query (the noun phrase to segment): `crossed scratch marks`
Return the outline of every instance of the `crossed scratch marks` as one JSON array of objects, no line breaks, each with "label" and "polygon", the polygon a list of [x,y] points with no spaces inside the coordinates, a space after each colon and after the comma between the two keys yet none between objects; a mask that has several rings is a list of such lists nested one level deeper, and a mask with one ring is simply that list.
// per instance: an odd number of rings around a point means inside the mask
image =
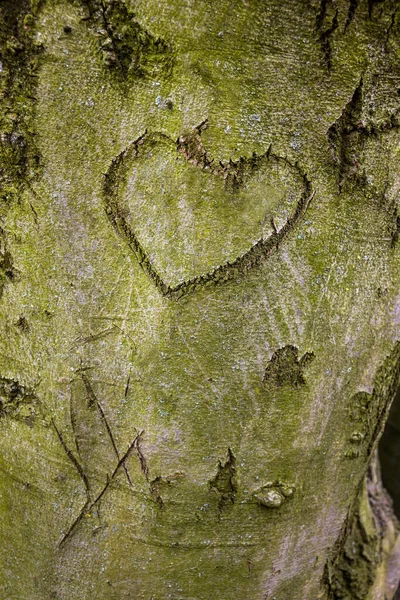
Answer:
[{"label": "crossed scratch marks", "polygon": [[72,535],[84,516],[94,509],[98,504],[117,475],[121,468],[121,467],[126,468],[125,463],[136,446],[140,437],[144,432],[142,431],[137,433],[127,450],[119,460],[110,477],[107,473],[106,483],[96,497],[92,501],[89,486],[88,479],[81,466],[73,454],[66,445],[61,433],[53,420],[52,422],[53,426],[64,449],[71,461],[74,465],[85,484],[87,499],[80,512],[62,538],[59,543],[59,547],[62,547],[65,543]]},{"label": "crossed scratch marks", "polygon": [[[162,500],[159,496],[157,489],[156,480],[151,481],[147,464],[140,445],[144,431],[137,432],[125,453],[121,456],[117,446],[113,432],[102,405],[94,391],[93,387],[86,373],[82,370],[79,374],[85,391],[87,407],[97,411],[106,431],[116,458],[116,464],[111,473],[106,472],[106,481],[101,490],[94,495],[90,480],[90,475],[67,444],[62,432],[57,426],[53,418],[51,422],[63,449],[76,470],[84,485],[86,496],[86,500],[79,513],[59,542],[59,548],[70,538],[85,515],[96,509],[99,515],[99,503],[102,498],[122,468],[130,488],[133,484],[126,463],[126,462],[134,450],[139,458],[141,469],[149,486],[152,498],[159,506],[163,505]],[[76,429],[75,417],[71,407],[71,420],[78,456],[80,451]]]}]

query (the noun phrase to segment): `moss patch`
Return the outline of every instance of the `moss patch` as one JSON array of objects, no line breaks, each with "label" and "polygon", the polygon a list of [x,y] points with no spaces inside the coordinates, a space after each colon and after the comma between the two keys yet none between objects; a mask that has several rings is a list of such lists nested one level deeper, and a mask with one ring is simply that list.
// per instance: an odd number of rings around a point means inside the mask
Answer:
[{"label": "moss patch", "polygon": [[[36,73],[41,46],[34,40],[34,16],[38,10],[40,2],[25,0],[15,2],[7,0],[0,5],[0,103],[2,107],[0,118],[0,217],[4,218],[12,202],[19,200],[26,185],[40,175],[40,154],[35,139],[34,114]],[[16,272],[13,265],[13,258],[9,250],[4,230],[0,228],[0,297],[7,282],[16,281]]]}]

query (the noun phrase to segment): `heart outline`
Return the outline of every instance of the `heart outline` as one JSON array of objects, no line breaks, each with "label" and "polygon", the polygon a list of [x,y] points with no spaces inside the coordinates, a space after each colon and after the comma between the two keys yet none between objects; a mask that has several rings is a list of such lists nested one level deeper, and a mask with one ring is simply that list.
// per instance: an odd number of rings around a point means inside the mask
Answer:
[{"label": "heart outline", "polygon": [[[146,272],[163,297],[176,300],[200,288],[228,281],[239,275],[247,272],[258,264],[275,249],[276,250],[283,239],[306,212],[315,195],[306,173],[302,171],[297,162],[293,164],[286,158],[274,154],[270,146],[265,154],[259,155],[253,154],[252,158],[240,158],[238,162],[229,161],[226,165],[219,161],[221,168],[217,167],[220,171],[227,170],[230,164],[234,169],[241,163],[245,163],[252,160],[271,157],[286,164],[299,172],[303,183],[303,191],[293,211],[281,229],[277,231],[272,218],[273,232],[266,238],[261,238],[244,253],[232,261],[227,261],[206,274],[195,276],[174,286],[167,285],[154,267],[133,229],[126,220],[124,212],[119,205],[118,198],[118,191],[121,171],[124,161],[132,155],[138,156],[141,147],[146,139],[158,137],[174,142],[169,136],[159,132],[150,133],[146,131],[131,143],[113,159],[104,176],[103,183],[103,192],[106,214],[116,232],[127,240],[130,247],[142,269]],[[186,160],[203,169],[208,168],[213,164],[215,160],[209,160],[208,154],[202,147],[201,142],[197,152],[191,152],[186,142],[188,138],[181,136],[175,143],[178,150],[184,152]],[[207,120],[196,127],[193,134],[201,135],[201,131],[207,127]]]}]

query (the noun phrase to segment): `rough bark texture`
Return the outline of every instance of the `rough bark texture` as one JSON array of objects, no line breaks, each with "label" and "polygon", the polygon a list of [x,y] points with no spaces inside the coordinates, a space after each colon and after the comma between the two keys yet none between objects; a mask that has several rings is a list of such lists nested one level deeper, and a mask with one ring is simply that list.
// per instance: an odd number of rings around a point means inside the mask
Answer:
[{"label": "rough bark texture", "polygon": [[373,456],[400,378],[399,214],[400,9],[397,0],[219,0],[4,0],[0,5],[1,164],[0,335],[0,487],[1,597],[5,599],[290,600],[393,599],[399,580],[399,532]]}]

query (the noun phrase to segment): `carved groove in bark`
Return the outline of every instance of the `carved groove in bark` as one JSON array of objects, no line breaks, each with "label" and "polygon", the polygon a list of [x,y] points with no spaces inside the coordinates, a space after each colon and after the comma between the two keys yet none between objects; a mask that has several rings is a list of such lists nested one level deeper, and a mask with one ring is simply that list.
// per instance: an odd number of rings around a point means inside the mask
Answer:
[{"label": "carved groove in bark", "polygon": [[258,264],[279,247],[281,242],[306,212],[315,194],[309,179],[298,163],[293,164],[286,158],[273,153],[270,147],[265,154],[259,156],[254,153],[251,158],[241,158],[236,162],[230,161],[225,164],[220,161],[214,165],[215,159],[211,160],[201,144],[193,150],[193,136],[198,139],[207,122],[203,121],[191,136],[182,136],[175,142],[177,153],[183,153],[187,161],[212,174],[223,179],[226,186],[230,185],[234,189],[240,188],[244,169],[255,169],[262,161],[274,161],[296,171],[301,177],[303,190],[298,203],[282,228],[278,232],[272,217],[271,222],[273,229],[272,235],[259,239],[249,250],[232,261],[225,262],[206,274],[199,275],[182,282],[175,286],[171,286],[165,283],[148,256],[134,229],[129,225],[126,214],[119,204],[118,191],[122,168],[126,159],[138,156],[145,141],[159,139],[174,143],[169,137],[163,134],[146,132],[134,141],[114,159],[104,176],[103,189],[106,213],[116,232],[127,240],[140,265],[148,275],[162,295],[170,299],[176,300],[204,286],[211,285],[231,280],[236,276],[245,273]]}]

